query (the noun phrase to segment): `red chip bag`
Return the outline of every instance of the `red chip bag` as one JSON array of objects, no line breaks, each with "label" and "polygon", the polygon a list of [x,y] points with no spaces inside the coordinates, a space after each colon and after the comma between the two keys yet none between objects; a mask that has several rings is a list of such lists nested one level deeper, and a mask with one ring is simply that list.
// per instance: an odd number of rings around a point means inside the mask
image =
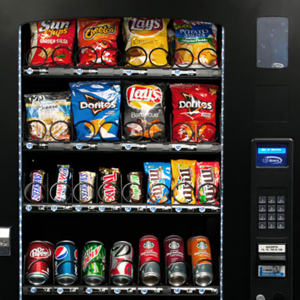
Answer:
[{"label": "red chip bag", "polygon": [[220,204],[216,197],[218,193],[217,189],[219,188],[220,176],[220,169],[219,162],[197,162],[195,167],[196,177],[196,194],[197,204]]},{"label": "red chip bag", "polygon": [[80,65],[87,66],[91,65],[97,67],[113,66],[117,65],[117,59],[118,51],[113,49],[104,50],[112,47],[117,49],[117,39],[119,31],[120,18],[113,18],[101,19],[95,18],[91,19],[87,18],[79,18],[78,21],[78,46],[82,49],[79,54]]},{"label": "red chip bag", "polygon": [[73,65],[72,57],[74,44],[76,22],[75,18],[71,20],[59,19],[57,20],[50,20],[30,23],[31,35],[31,42],[30,47],[34,49],[29,52],[28,63],[33,66],[50,66]]},{"label": "red chip bag", "polygon": [[172,142],[188,142],[192,143],[199,142],[210,142],[214,140],[216,135],[216,111],[217,92],[219,87],[214,85],[196,84],[176,84],[170,84],[170,86],[172,93],[173,115],[173,119]]}]

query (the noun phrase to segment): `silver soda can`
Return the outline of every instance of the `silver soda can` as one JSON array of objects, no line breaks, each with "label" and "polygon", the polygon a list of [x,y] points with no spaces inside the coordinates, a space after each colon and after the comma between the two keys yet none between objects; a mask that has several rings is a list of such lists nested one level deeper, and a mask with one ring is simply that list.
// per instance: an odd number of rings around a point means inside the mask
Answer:
[{"label": "silver soda can", "polygon": [[134,251],[132,246],[129,242],[123,241],[119,241],[114,244],[111,250],[110,257],[110,275],[112,283],[119,286],[125,286],[133,282],[134,276],[133,259]]},{"label": "silver soda can", "polygon": [[161,278],[160,262],[159,247],[159,243],[157,237],[150,235],[148,235],[141,238],[139,242],[139,251],[140,265],[141,279],[144,284],[148,286],[153,286],[158,284]]},{"label": "silver soda can", "polygon": [[189,239],[187,245],[188,255],[191,255],[193,271],[193,276],[195,284],[204,287],[210,284],[214,280],[213,271],[212,260],[210,243],[207,237],[201,236],[197,236]]},{"label": "silver soda can", "polygon": [[187,278],[187,272],[185,263],[184,250],[184,242],[182,238],[176,235],[172,235],[165,238],[164,243],[164,247],[166,262],[168,282],[174,286],[180,286],[186,282]]}]

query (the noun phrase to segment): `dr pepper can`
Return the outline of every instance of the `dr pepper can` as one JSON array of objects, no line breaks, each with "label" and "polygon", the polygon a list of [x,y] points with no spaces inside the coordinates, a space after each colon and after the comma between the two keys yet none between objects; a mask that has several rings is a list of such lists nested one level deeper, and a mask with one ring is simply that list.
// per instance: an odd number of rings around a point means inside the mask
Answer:
[{"label": "dr pepper can", "polygon": [[26,280],[30,283],[34,285],[41,285],[48,281],[49,279],[52,268],[52,261],[54,249],[54,245],[47,241],[32,241],[29,245],[27,249],[26,256],[26,271],[25,269]]},{"label": "dr pepper can", "polygon": [[188,255],[191,255],[194,281],[196,284],[203,287],[209,285],[214,279],[211,253],[211,249],[209,239],[203,236],[195,236],[197,237],[192,237],[187,241],[187,245]]},{"label": "dr pepper can", "polygon": [[141,273],[141,279],[144,284],[148,286],[153,286],[159,283],[161,276],[160,263],[159,244],[158,239],[154,236],[150,235],[146,235],[140,239],[139,244],[140,267]]}]

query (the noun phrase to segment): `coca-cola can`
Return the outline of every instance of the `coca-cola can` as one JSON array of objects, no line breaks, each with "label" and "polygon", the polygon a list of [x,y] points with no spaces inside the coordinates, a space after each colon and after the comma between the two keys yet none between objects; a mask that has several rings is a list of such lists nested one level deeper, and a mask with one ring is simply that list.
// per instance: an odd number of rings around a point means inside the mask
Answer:
[{"label": "coca-cola can", "polygon": [[132,246],[129,242],[123,241],[119,241],[114,244],[111,250],[110,257],[110,277],[113,284],[120,286],[124,286],[129,284],[133,282],[134,276],[133,259],[134,251]]},{"label": "coca-cola can", "polygon": [[168,282],[174,286],[180,286],[186,282],[187,278],[187,274],[185,262],[184,251],[184,242],[182,238],[176,235],[172,235],[165,238],[164,243],[164,248],[166,261]]},{"label": "coca-cola can", "polygon": [[26,268],[25,273],[26,279],[30,284],[37,285],[41,285],[45,283],[49,280],[52,267],[52,260],[54,249],[54,245],[47,241],[32,241],[29,245],[26,252]]},{"label": "coca-cola can", "polygon": [[146,235],[140,239],[139,244],[139,253],[140,263],[141,279],[144,284],[148,286],[153,286],[159,283],[161,276],[160,263],[159,244],[158,239],[154,236],[150,235]]}]

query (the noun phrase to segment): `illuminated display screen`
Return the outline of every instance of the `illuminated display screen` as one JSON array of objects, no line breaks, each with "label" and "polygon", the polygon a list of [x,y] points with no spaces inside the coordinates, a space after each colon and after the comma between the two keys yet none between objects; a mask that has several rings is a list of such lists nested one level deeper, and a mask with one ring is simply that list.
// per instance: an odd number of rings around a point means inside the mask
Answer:
[{"label": "illuminated display screen", "polygon": [[287,167],[288,165],[288,152],[287,145],[279,145],[273,144],[271,145],[257,145],[257,149],[256,162],[257,167],[274,167],[272,168],[281,167]]}]

